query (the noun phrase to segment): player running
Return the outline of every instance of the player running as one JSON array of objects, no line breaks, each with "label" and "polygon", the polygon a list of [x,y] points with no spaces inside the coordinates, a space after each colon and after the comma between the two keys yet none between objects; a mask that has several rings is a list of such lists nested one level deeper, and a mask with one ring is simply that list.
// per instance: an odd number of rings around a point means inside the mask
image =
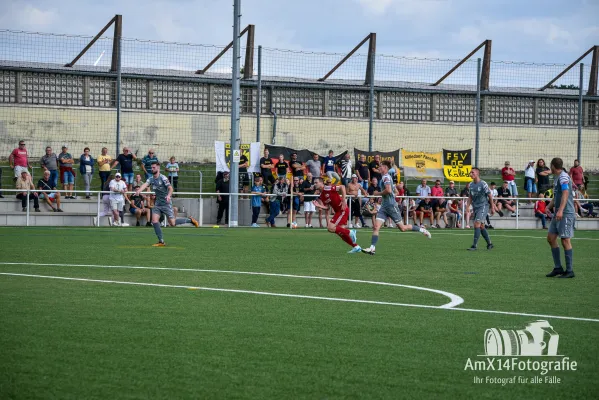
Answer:
[{"label": "player running", "polygon": [[474,238],[473,245],[467,250],[472,251],[477,251],[477,244],[481,234],[487,243],[487,250],[494,248],[484,224],[485,220],[489,211],[489,204],[491,208],[491,211],[495,212],[496,208],[491,191],[486,182],[480,179],[480,172],[478,168],[475,167],[471,169],[470,176],[474,181],[470,183],[469,190],[469,194],[468,203],[465,209],[469,209],[471,203],[473,207],[474,217]]},{"label": "player running", "polygon": [[346,201],[346,194],[344,186],[333,186],[327,178],[326,185],[322,178],[319,177],[314,179],[315,189],[320,190],[320,195],[317,199],[313,201],[314,206],[325,210],[331,207],[335,213],[328,223],[327,228],[329,232],[338,234],[342,240],[353,247],[348,253],[359,253],[362,249],[356,242],[356,231],[347,229],[346,227],[349,217],[349,208]]},{"label": "player running", "polygon": [[377,214],[372,236],[370,247],[362,250],[365,254],[375,255],[375,247],[378,241],[380,228],[387,219],[391,218],[399,229],[403,232],[410,230],[416,232],[420,232],[430,239],[431,235],[426,229],[416,225],[404,224],[401,218],[399,210],[396,203],[393,182],[388,172],[391,168],[391,163],[385,159],[380,165],[379,169],[383,176],[381,179],[383,191],[375,191],[374,196],[382,196],[382,204]]},{"label": "player running", "polygon": [[152,177],[151,175],[144,184],[135,191],[136,197],[146,188],[150,187],[156,196],[155,206],[152,210],[152,224],[159,241],[152,246],[157,247],[164,247],[165,243],[163,237],[160,221],[161,214],[164,214],[168,220],[170,226],[180,225],[187,223],[192,223],[196,228],[200,225],[193,217],[185,218],[179,218],[175,219],[171,198],[172,198],[173,188],[170,183],[168,178],[160,173],[160,163],[156,161],[151,164]]}]

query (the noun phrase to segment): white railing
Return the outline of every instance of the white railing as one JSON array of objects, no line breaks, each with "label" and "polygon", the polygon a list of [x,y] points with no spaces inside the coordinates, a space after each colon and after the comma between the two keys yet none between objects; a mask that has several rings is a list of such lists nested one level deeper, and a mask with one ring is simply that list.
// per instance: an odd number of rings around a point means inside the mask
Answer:
[{"label": "white railing", "polygon": [[[203,226],[203,202],[205,197],[229,196],[229,211],[232,196],[244,197],[248,200],[253,196],[259,196],[251,193],[229,193],[207,192],[177,192],[176,195],[199,196],[198,220]],[[31,196],[48,193],[89,193],[93,195],[103,194],[110,194],[110,191],[59,190],[35,190],[29,189],[25,191],[30,200],[26,202],[26,226],[29,226]],[[526,202],[530,201],[537,202],[538,198],[533,199],[512,197],[498,197],[493,200],[514,200],[516,229],[519,229],[520,215],[520,202]],[[410,212],[409,199],[422,200],[421,196],[394,196],[399,199],[403,209],[403,217],[405,225],[409,223]],[[441,200],[462,201],[461,208],[461,212],[462,220],[461,229],[465,229],[465,226],[470,222],[465,220],[467,197],[432,197],[431,195],[430,200]],[[287,217],[288,224],[291,224],[294,204],[294,197],[298,196],[292,192],[282,197],[289,197],[290,201],[290,211]],[[368,195],[364,196],[363,195],[351,196],[347,195],[346,200],[357,199],[361,199],[361,207],[364,205],[363,200],[373,198],[379,198],[383,196]],[[96,226],[100,225],[101,204],[103,196],[97,196]],[[574,199],[575,202],[583,203],[590,202],[599,202],[599,199]],[[20,193],[24,192],[23,190],[2,188],[2,191],[8,193]],[[352,202],[349,200],[349,221],[352,221]],[[277,197],[277,195],[269,193],[265,193],[260,196],[269,197]],[[320,195],[301,195],[305,198],[318,198]],[[143,195],[154,194],[154,192],[144,191]],[[136,192],[125,192],[128,194],[133,194]],[[543,198],[548,202],[551,198]],[[408,199],[407,205],[402,204]]]}]

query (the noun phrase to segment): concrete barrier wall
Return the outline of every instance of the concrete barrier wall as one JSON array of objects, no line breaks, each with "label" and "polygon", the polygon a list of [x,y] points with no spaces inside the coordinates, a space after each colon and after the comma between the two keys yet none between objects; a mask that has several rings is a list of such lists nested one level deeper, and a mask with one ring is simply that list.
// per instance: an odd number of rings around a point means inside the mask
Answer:
[{"label": "concrete barrier wall", "polygon": [[[108,147],[110,155],[116,151],[116,114],[114,109],[7,105],[1,105],[0,110],[0,159],[6,158],[17,145],[19,139],[25,139],[32,158],[35,162],[43,155],[45,146],[50,145],[59,153],[62,144],[66,142],[72,155],[79,158],[85,146],[91,147],[92,155],[97,156],[103,146]],[[173,155],[182,162],[214,162],[214,140],[228,141],[230,134],[230,116],[226,114],[168,112],[137,110],[122,111],[121,124],[121,146],[128,145],[142,157],[150,147],[155,148],[162,161]],[[543,158],[547,161],[556,156],[562,157],[569,167],[577,156],[577,127],[565,127],[490,125],[482,124],[480,132],[480,166],[484,168],[499,168],[508,159],[516,169],[523,169],[529,159]],[[276,121],[276,134],[273,139],[273,115],[264,115],[261,119],[261,142],[296,148],[304,148],[323,153],[330,149],[337,151],[356,148],[368,149],[368,119],[356,119],[279,116]],[[475,124],[463,124],[375,120],[373,140],[375,150],[390,150],[401,148],[413,151],[437,152],[444,148],[457,150],[475,147]],[[585,128],[583,132],[582,165],[587,170],[599,170],[599,129]],[[256,141],[256,118],[251,115],[243,115],[240,125],[242,143]]]}]

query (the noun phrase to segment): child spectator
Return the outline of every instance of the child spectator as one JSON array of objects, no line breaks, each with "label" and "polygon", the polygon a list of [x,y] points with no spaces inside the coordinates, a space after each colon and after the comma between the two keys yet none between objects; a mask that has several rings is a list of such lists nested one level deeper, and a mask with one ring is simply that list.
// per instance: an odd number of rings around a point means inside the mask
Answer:
[{"label": "child spectator", "polygon": [[252,220],[251,227],[260,227],[257,223],[261,208],[262,200],[265,196],[266,190],[263,184],[263,177],[256,177],[254,180],[254,184],[252,188],[251,187],[251,192],[253,195],[251,199],[252,215]]},{"label": "child spectator", "polygon": [[168,177],[173,187],[175,193],[176,192],[178,191],[178,178],[179,166],[177,162],[175,161],[175,157],[173,156],[169,159],[169,163],[166,165],[166,169],[168,172]]},{"label": "child spectator", "polygon": [[542,224],[542,229],[547,229],[546,223],[547,217],[546,203],[545,202],[543,198],[544,198],[544,193],[540,192],[538,198],[539,196],[539,200],[535,202],[534,209],[535,217],[541,220]]}]

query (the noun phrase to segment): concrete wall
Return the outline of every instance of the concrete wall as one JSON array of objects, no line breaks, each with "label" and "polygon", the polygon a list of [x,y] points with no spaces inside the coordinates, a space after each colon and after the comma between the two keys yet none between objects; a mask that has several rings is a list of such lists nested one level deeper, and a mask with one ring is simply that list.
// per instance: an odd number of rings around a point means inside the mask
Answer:
[{"label": "concrete wall", "polygon": [[[86,145],[90,147],[93,155],[99,155],[101,147],[107,146],[112,155],[116,149],[116,114],[114,109],[35,106],[1,105],[0,110],[0,158],[5,158],[17,145],[19,139],[25,139],[33,159],[37,161],[43,154],[46,145],[52,145],[57,153],[63,143],[67,144],[71,153],[78,158]],[[194,162],[214,162],[214,140],[228,141],[230,134],[230,116],[225,114],[168,112],[137,110],[122,111],[121,124],[121,147],[126,144],[143,156],[151,146],[156,149],[160,158],[164,161],[173,154],[179,161]],[[577,156],[577,128],[506,125],[493,126],[482,125],[480,132],[480,166],[484,168],[500,168],[507,159],[518,169],[523,168],[528,159],[544,158],[548,162],[552,157],[561,156],[569,167]],[[332,149],[339,151],[356,148],[368,149],[368,119],[345,119],[285,116],[277,118],[277,130],[274,144],[323,152]],[[444,148],[455,150],[475,147],[475,124],[460,124],[374,120],[374,150],[391,150],[399,148],[415,151],[437,152]],[[599,170],[599,129],[583,129],[582,166],[589,170]],[[255,116],[245,115],[241,119],[241,139],[245,144],[256,140]],[[261,117],[261,142],[273,143],[272,129],[274,120],[271,115]]]}]

